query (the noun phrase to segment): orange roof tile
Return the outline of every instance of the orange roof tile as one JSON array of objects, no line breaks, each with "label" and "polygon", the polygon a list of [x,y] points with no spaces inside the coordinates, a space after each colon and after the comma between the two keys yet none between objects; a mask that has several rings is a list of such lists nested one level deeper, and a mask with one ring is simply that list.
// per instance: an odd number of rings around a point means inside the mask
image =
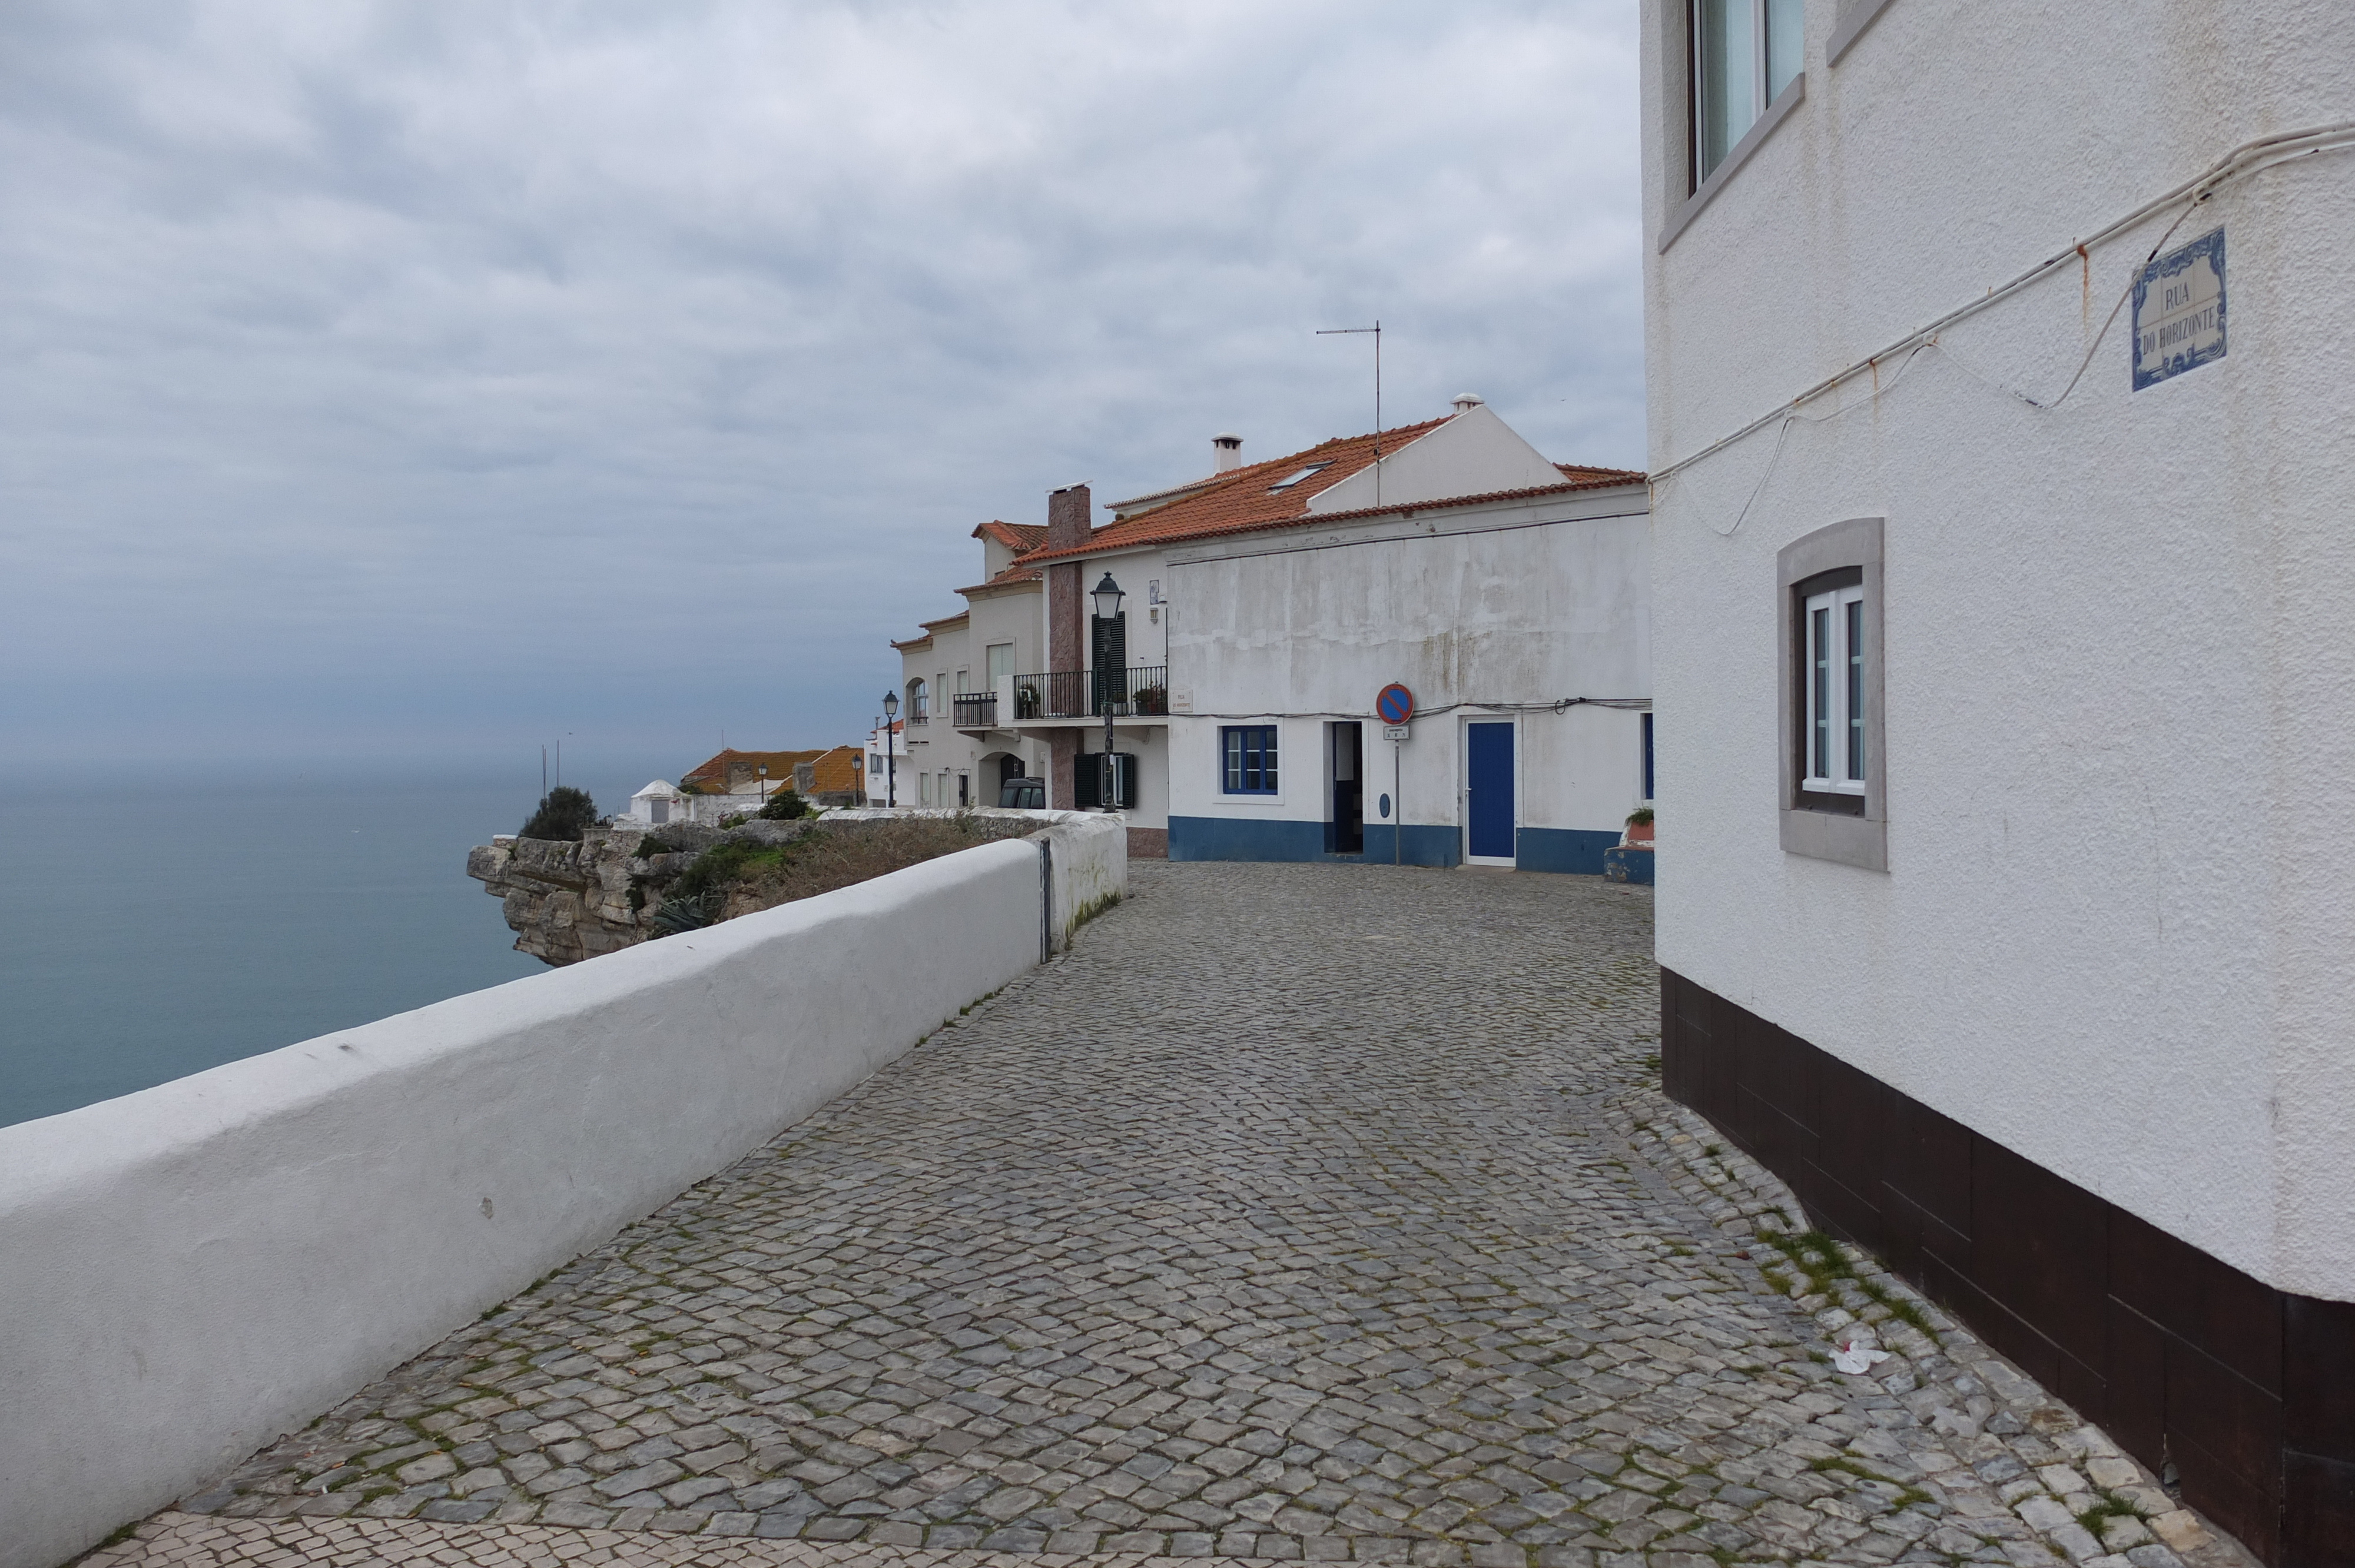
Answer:
[{"label": "orange roof tile", "polygon": [[1009,524],[1000,520],[994,520],[979,524],[974,529],[971,537],[988,538],[1019,553],[1035,547],[1043,540],[1046,531],[1043,525]]},{"label": "orange roof tile", "polygon": [[[1309,514],[1309,498],[1372,464],[1377,437],[1369,434],[1328,440],[1312,448],[1158,493],[1178,498],[1094,528],[1082,547],[1057,553],[1035,547],[1018,559],[1017,566],[1033,570],[1046,563],[1126,548],[1369,514],[1364,512]],[[1639,482],[1646,476],[1631,471],[1557,463],[1565,476],[1561,485],[1418,503],[1414,511],[1511,497]],[[1443,418],[1380,433],[1382,450],[1391,453],[1446,421]],[[1271,488],[1312,463],[1326,465],[1311,481],[1280,489]],[[1392,505],[1369,512],[1402,511]]]}]

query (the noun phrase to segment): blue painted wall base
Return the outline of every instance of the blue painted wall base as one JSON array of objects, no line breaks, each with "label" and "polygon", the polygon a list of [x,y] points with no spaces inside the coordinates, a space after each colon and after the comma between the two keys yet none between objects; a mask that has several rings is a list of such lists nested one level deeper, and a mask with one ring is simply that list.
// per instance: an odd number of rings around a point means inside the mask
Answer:
[{"label": "blue painted wall base", "polygon": [[[1365,825],[1362,854],[1337,854],[1327,853],[1325,822],[1259,818],[1209,818],[1173,816],[1168,821],[1168,857],[1173,861],[1209,861],[1390,863],[1393,860],[1393,830],[1386,824]],[[1400,863],[1444,867],[1458,863],[1460,834],[1452,825],[1406,825]]]},{"label": "blue painted wall base", "polygon": [[1655,852],[1649,848],[1614,847],[1604,851],[1603,874],[1606,879],[1616,882],[1649,885],[1654,883]]},{"label": "blue painted wall base", "polygon": [[1517,839],[1517,870],[1602,876],[1606,874],[1605,855],[1621,839],[1617,832],[1522,827]]}]

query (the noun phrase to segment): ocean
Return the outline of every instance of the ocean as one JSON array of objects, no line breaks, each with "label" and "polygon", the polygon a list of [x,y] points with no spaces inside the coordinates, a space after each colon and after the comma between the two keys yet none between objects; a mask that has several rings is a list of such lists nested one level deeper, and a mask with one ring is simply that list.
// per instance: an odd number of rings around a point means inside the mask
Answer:
[{"label": "ocean", "polygon": [[18,791],[0,890],[0,1126],[52,1115],[303,1040],[541,971],[545,965],[515,950],[497,902],[464,874],[467,848],[517,828],[537,801],[535,787],[472,781],[338,787],[315,784],[203,786],[91,796]]}]

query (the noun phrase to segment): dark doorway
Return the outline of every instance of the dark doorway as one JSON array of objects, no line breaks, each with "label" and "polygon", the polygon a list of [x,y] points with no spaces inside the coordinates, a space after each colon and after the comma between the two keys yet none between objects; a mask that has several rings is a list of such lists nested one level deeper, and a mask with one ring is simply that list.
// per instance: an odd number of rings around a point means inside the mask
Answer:
[{"label": "dark doorway", "polygon": [[1331,724],[1331,810],[1328,829],[1328,853],[1355,854],[1363,853],[1362,789],[1363,772],[1362,739],[1363,725],[1350,720]]},{"label": "dark doorway", "polygon": [[1025,764],[1019,756],[1007,755],[1001,758],[998,767],[1000,786],[1007,782],[1025,777]]}]

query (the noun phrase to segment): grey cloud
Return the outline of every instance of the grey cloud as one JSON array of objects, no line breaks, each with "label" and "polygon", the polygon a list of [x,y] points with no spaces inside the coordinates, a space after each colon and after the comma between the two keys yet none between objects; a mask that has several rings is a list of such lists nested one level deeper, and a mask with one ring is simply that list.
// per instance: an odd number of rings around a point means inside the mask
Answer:
[{"label": "grey cloud", "polygon": [[1363,350],[1309,331],[1381,316],[1391,418],[1421,417],[1469,386],[1558,459],[1641,461],[1633,24],[1624,4],[1005,4],[12,6],[0,16],[0,723],[27,764],[63,761],[133,731],[155,750],[275,755],[314,747],[452,756],[585,730],[651,750],[731,732],[795,744],[847,736],[890,666],[882,638],[952,608],[979,519],[1036,516],[1047,487],[1086,476],[1104,493],[1156,488],[1205,466],[1209,432],[1233,427],[1265,454],[1368,425]]}]

